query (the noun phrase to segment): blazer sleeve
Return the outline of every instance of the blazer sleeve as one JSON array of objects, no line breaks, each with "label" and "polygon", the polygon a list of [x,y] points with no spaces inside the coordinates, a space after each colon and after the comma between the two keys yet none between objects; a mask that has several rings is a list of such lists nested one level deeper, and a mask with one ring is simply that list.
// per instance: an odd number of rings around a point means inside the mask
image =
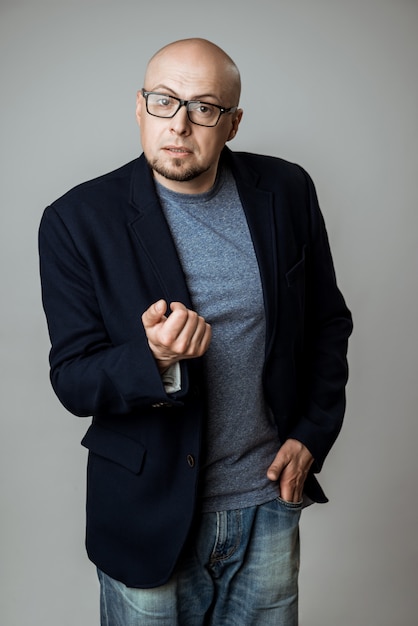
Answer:
[{"label": "blazer sleeve", "polygon": [[305,271],[305,342],[303,370],[303,400],[300,417],[289,436],[302,441],[312,453],[315,459],[313,471],[319,472],[328,453],[338,435],[342,425],[346,403],[345,389],[348,378],[348,364],[347,359],[348,339],[352,331],[352,316],[337,285],[334,267],[323,217],[320,210],[314,185],[308,174],[303,170],[308,192],[309,222],[309,243],[306,248]]},{"label": "blazer sleeve", "polygon": [[[80,245],[58,212],[52,205],[46,209],[42,218],[39,231],[39,244],[42,297],[52,346],[50,353],[50,375],[53,389],[64,406],[75,415],[82,416],[106,414],[126,414],[139,409],[164,404],[179,404],[175,398],[166,394],[163,382],[148,344],[140,318],[142,311],[138,311],[137,322],[128,340],[116,341],[109,333],[101,313],[100,298],[93,281],[91,269],[80,249]],[[183,391],[186,386],[186,378],[183,373]]]}]

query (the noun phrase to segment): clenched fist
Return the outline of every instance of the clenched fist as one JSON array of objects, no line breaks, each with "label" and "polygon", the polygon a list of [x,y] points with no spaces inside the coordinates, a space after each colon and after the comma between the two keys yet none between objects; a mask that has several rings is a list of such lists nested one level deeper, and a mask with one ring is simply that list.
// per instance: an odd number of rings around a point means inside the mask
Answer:
[{"label": "clenched fist", "polygon": [[168,367],[183,359],[189,359],[202,356],[208,348],[211,340],[211,327],[205,320],[194,311],[187,309],[181,302],[172,302],[170,306],[171,314],[166,317],[167,303],[163,300],[159,300],[150,306],[142,315],[142,321],[150,348],[162,374]]}]

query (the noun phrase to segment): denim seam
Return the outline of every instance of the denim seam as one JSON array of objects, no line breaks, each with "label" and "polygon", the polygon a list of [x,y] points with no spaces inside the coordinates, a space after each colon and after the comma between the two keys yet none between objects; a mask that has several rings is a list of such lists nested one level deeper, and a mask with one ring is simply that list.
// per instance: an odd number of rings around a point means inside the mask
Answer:
[{"label": "denim seam", "polygon": [[[238,548],[241,541],[242,533],[242,514],[240,510],[234,510],[232,511],[228,511],[216,512],[216,522],[217,526],[216,531],[216,537],[210,559],[210,564],[216,564],[227,560],[235,553]],[[223,545],[228,538],[228,520],[231,514],[234,514],[237,522],[237,533],[234,533],[236,537],[235,544],[230,547],[227,554],[220,555],[216,553],[223,547],[219,544],[220,537]],[[227,522],[223,524],[224,528],[222,528],[222,517]],[[221,536],[223,530],[224,538]],[[226,532],[224,531],[226,526]]]}]

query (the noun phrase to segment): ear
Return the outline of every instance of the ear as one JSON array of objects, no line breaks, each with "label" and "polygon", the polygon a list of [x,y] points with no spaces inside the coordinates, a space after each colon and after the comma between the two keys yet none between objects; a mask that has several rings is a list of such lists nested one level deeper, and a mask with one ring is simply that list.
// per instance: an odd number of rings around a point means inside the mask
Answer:
[{"label": "ear", "polygon": [[136,99],[136,117],[138,125],[140,126],[140,122],[142,110],[143,98],[142,93],[140,90],[137,92]]},{"label": "ear", "polygon": [[238,128],[242,118],[243,113],[243,109],[239,109],[235,112],[232,123],[232,127],[229,134],[227,138],[227,142],[233,139],[236,135],[238,131]]}]

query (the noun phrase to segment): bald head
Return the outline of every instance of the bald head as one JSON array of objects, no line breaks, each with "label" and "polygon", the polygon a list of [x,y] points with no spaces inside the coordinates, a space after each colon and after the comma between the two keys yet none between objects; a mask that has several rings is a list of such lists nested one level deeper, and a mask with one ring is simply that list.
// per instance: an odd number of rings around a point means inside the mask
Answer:
[{"label": "bald head", "polygon": [[[159,183],[179,193],[203,193],[214,185],[221,153],[226,143],[236,136],[243,112],[238,106],[240,94],[240,76],[236,65],[224,51],[214,44],[204,39],[186,39],[171,43],[155,53],[148,64],[142,90],[138,91],[136,114],[140,129],[142,146],[145,157]],[[215,123],[207,125],[208,112]],[[154,107],[149,111],[149,99],[151,94]],[[169,102],[177,108],[166,109]]]},{"label": "bald head", "polygon": [[241,87],[240,73],[234,61],[219,47],[208,40],[197,38],[191,38],[176,41],[165,46],[156,52],[150,60],[147,66],[144,83],[147,89],[154,89],[152,82],[156,75],[160,76],[162,67],[168,76],[171,71],[174,79],[180,77],[191,86],[193,81],[198,82],[206,79],[208,83],[215,80],[219,90],[219,94],[225,106],[237,106],[239,102]]}]

